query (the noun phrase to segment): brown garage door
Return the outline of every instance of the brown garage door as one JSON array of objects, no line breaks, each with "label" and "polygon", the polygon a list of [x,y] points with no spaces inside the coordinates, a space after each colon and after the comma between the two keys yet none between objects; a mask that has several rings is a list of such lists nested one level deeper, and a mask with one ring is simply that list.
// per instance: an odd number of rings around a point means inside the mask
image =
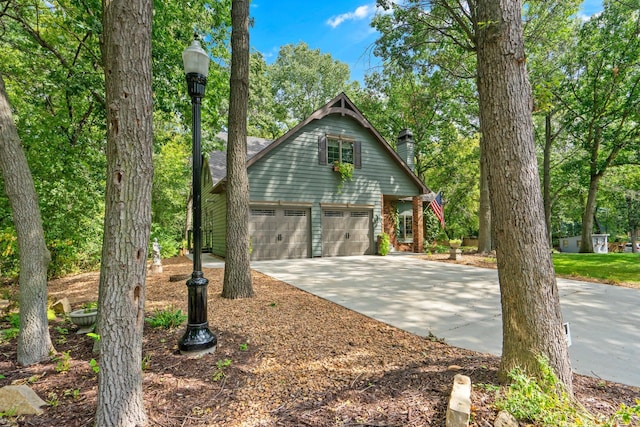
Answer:
[{"label": "brown garage door", "polygon": [[309,256],[310,238],[309,240],[310,217],[309,210],[305,208],[292,208],[272,207],[251,209],[249,232],[250,230],[252,253],[251,260],[287,259],[292,258],[304,258]]},{"label": "brown garage door", "polygon": [[328,209],[323,211],[322,224],[322,238],[323,256],[342,256],[372,254],[372,241],[371,209]]}]

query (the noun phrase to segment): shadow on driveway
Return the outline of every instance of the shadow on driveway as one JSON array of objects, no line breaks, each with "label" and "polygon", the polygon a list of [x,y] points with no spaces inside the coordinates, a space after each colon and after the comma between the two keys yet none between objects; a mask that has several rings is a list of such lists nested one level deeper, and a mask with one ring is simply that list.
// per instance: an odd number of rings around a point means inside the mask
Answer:
[{"label": "shadow on driveway", "polygon": [[[499,288],[497,270],[424,260],[414,256],[356,256],[289,260],[255,261],[250,264],[253,269],[378,320],[421,336],[432,334],[452,345],[480,352],[500,355],[502,344],[502,326]],[[640,294],[639,290],[587,282],[557,279],[564,321],[570,323],[572,343],[570,351],[574,372],[640,387],[640,338],[638,332],[640,321]],[[203,257],[203,263],[209,268],[208,257]]]}]

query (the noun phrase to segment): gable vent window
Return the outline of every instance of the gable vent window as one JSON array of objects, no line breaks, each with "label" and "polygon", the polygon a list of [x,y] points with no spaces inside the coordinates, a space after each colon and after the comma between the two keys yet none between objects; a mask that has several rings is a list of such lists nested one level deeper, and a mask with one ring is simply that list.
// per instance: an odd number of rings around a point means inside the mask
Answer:
[{"label": "gable vent window", "polygon": [[355,211],[351,212],[351,217],[354,218],[368,218],[369,216],[369,212],[367,211]]},{"label": "gable vent window", "polygon": [[328,164],[331,165],[336,162],[353,164],[356,169],[361,168],[361,143],[351,138],[335,135],[325,135],[318,138],[318,156],[319,164],[324,165]]},{"label": "gable vent window", "polygon": [[251,209],[251,215],[254,216],[271,216],[271,217],[275,216],[275,210],[273,209]]}]

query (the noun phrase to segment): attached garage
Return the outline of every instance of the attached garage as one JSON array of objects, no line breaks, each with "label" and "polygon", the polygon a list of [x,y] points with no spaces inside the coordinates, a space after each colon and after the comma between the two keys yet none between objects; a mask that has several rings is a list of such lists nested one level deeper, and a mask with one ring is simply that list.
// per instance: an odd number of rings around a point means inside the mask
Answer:
[{"label": "attached garage", "polygon": [[372,219],[372,209],[335,209],[331,208],[322,210],[322,256],[344,256],[373,254]]},{"label": "attached garage", "polygon": [[[376,237],[386,230],[397,249],[399,239],[409,249],[422,253],[422,219],[423,195],[432,193],[412,170],[415,158],[414,143],[411,132],[405,129],[398,136],[397,153],[343,92],[274,141],[247,136],[246,169],[249,181],[249,229],[252,260],[298,259],[315,257],[372,255],[376,253]],[[226,258],[228,221],[226,197],[228,189],[227,154],[223,149],[209,153],[208,168],[203,168],[202,209],[206,247],[215,255]],[[402,221],[399,237],[390,207],[406,199],[410,208]],[[228,134],[222,132],[216,136],[221,147],[226,147]]]},{"label": "attached garage", "polygon": [[308,208],[270,206],[264,207],[251,207],[249,229],[251,238],[252,260],[260,260],[305,258],[310,256],[310,212]]}]

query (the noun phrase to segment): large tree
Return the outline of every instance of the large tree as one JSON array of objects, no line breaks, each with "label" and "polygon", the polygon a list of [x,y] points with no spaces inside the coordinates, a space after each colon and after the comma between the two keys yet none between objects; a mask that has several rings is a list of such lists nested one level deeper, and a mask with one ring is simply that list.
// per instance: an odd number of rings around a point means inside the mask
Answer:
[{"label": "large tree", "polygon": [[152,0],[103,0],[103,18],[102,53],[104,65],[107,113],[107,184],[105,198],[104,234],[99,293],[100,366],[96,426],[140,426],[146,423],[142,390],[142,336],[144,320],[145,287],[148,245],[151,219],[152,151],[153,138],[152,119],[151,27],[152,19]]},{"label": "large tree", "polygon": [[589,19],[580,30],[577,44],[568,52],[565,70],[566,79],[556,95],[566,110],[566,125],[577,146],[584,150],[584,184],[588,191],[582,214],[582,235],[580,252],[593,252],[591,235],[593,230],[598,191],[601,180],[610,167],[637,162],[636,158],[640,145],[640,63],[640,15],[637,2],[605,1],[603,13]]},{"label": "large tree", "polygon": [[[378,0],[378,5],[386,9],[393,8],[393,14],[381,14],[374,21],[373,26],[380,31],[381,36],[376,43],[376,53],[383,58],[391,58],[402,66],[420,73],[426,72],[435,66],[461,82],[467,80],[463,87],[476,80],[475,53],[477,49],[477,31],[479,27],[477,15],[477,0],[460,1],[450,0],[410,0],[400,3],[387,0]],[[526,2],[525,31],[527,43],[541,51],[547,51],[553,48],[557,33],[565,30],[562,19],[575,12],[576,0],[567,1],[563,0],[550,1],[533,0]],[[484,152],[481,147],[479,154],[479,170],[480,193],[479,214],[479,252],[488,252],[493,248],[491,224],[491,212],[489,204],[489,191],[486,178],[487,174]],[[474,91],[464,90],[460,94],[468,105],[476,102]]]},{"label": "large tree", "polygon": [[277,113],[278,119],[286,130],[294,126],[341,92],[346,91],[350,86],[349,79],[350,73],[348,65],[332,58],[330,54],[322,52],[318,49],[310,49],[306,43],[301,42],[295,45],[288,45],[282,46],[274,63],[269,66],[268,73],[274,95],[278,108]]},{"label": "large tree", "polygon": [[[466,89],[459,93],[461,105],[475,103],[475,88],[467,89],[469,85],[473,86],[476,82],[475,57],[477,46],[477,24],[476,1],[426,0],[410,0],[400,5],[388,0],[378,0],[378,4],[385,9],[393,8],[393,14],[381,14],[374,21],[373,25],[383,34],[376,42],[376,53],[380,56],[394,60],[401,66],[412,69],[416,72],[423,73],[435,68],[449,75],[450,79],[456,80]],[[479,187],[478,222],[478,251],[482,253],[490,252],[493,248],[489,191],[486,176],[486,162],[481,143],[477,158]],[[472,114],[478,109],[474,107],[466,110]],[[430,135],[430,138],[439,138],[439,135]]]},{"label": "large tree", "polygon": [[[105,127],[104,77],[99,41],[102,30],[101,0],[84,0],[76,3],[63,0],[26,2],[21,0],[6,0],[0,9],[0,58],[9,95],[12,100],[15,120],[34,179],[44,225],[46,242],[52,256],[49,271],[50,277],[97,267],[100,260],[104,209]],[[209,35],[203,44],[218,61],[211,64],[204,107],[204,138],[205,144],[221,128],[226,117],[220,108],[221,101],[228,98],[228,43],[230,20],[230,0],[211,1],[192,0],[189,9],[178,3],[156,1],[153,32],[154,120],[164,132],[155,136],[155,153],[161,152],[165,141],[186,140],[191,119],[181,62],[167,59],[179,57],[194,30]],[[153,227],[158,237],[173,237],[173,242],[166,241],[163,247],[177,246],[183,238],[182,225],[169,225],[165,217]],[[16,235],[11,222],[6,197],[0,197],[0,232]],[[15,256],[0,257],[0,268],[8,274],[16,264]],[[186,201],[182,199],[181,218],[184,223]],[[165,191],[156,186],[157,195]],[[159,200],[156,207],[165,201]]]},{"label": "large tree", "polygon": [[[582,0],[567,0],[549,4],[543,1],[533,1],[526,4],[525,33],[530,33],[529,38],[525,37],[525,46],[527,53],[527,66],[534,96],[534,124],[536,131],[536,140],[542,152],[540,162],[545,219],[550,244],[552,240],[551,226],[553,202],[570,188],[558,171],[564,168],[568,159],[563,153],[566,131],[561,122],[564,112],[559,102],[555,102],[553,95],[563,78],[561,60],[566,48],[572,45],[575,37],[575,29],[579,20],[577,12]],[[536,19],[542,15],[546,19]]]},{"label": "large tree", "polygon": [[261,52],[252,52],[250,58],[249,90],[250,94],[248,103],[247,122],[248,135],[253,136],[274,139],[285,133],[287,129],[283,127],[279,127],[276,118],[276,106],[267,71],[268,67]]},{"label": "large tree", "polygon": [[51,257],[46,245],[38,201],[32,176],[17,132],[3,78],[0,73],[0,166],[4,182],[5,191],[10,201],[20,254],[19,296],[20,324],[17,347],[17,362],[25,366],[47,360],[53,348],[48,328],[47,307],[47,270]]},{"label": "large tree", "polygon": [[226,235],[227,253],[222,296],[233,299],[253,296],[250,265],[249,208],[249,182],[246,167],[247,133],[247,116],[249,89],[249,0],[232,0],[232,34],[231,38],[232,52],[229,111],[229,137],[227,149],[227,220]]},{"label": "large tree", "polygon": [[520,1],[508,0],[478,0],[478,36],[477,63],[481,126],[483,130],[483,141],[489,172],[488,176],[493,223],[496,235],[496,247],[502,307],[503,329],[503,345],[500,372],[503,378],[515,366],[535,375],[541,375],[538,357],[544,356],[568,390],[572,391],[572,374],[567,345],[562,325],[559,297],[546,231],[535,150],[532,119],[532,96],[527,76]]},{"label": "large tree", "polygon": [[470,105],[463,101],[468,94],[464,91],[473,90],[467,79],[461,82],[436,67],[418,72],[401,66],[392,59],[384,63],[382,71],[369,74],[365,80],[366,87],[354,96],[363,113],[382,134],[390,144],[394,145],[398,135],[403,129],[412,129],[415,145],[415,171],[419,178],[428,184],[435,191],[441,191],[445,200],[445,216],[448,224],[444,231],[439,227],[424,235],[431,241],[436,237],[445,238],[445,231],[451,238],[474,234],[478,228],[477,203],[477,168],[467,166],[477,160],[478,138],[466,137],[477,133],[477,102]]},{"label": "large tree", "polygon": [[[4,3],[0,14],[0,61],[3,65],[7,90],[12,100],[16,122],[34,180],[45,231],[45,238],[52,257],[49,275],[55,276],[82,268],[94,267],[98,264],[103,211],[104,169],[104,96],[98,40],[100,29],[100,2],[89,1],[82,4],[75,3],[38,1],[29,3],[12,0]],[[0,217],[0,228],[4,225],[4,217]]]}]

